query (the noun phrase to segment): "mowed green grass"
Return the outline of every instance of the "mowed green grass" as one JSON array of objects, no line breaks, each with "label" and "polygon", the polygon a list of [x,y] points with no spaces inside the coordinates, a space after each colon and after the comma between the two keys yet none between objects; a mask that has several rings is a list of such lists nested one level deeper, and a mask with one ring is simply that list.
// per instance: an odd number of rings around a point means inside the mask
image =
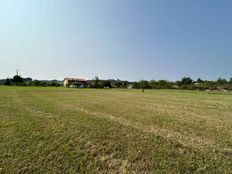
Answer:
[{"label": "mowed green grass", "polygon": [[232,173],[232,94],[210,94],[203,92],[156,90],[147,90],[142,94],[140,90],[98,89],[76,89],[54,88],[14,87],[0,87],[0,173],[96,173],[224,173]]}]

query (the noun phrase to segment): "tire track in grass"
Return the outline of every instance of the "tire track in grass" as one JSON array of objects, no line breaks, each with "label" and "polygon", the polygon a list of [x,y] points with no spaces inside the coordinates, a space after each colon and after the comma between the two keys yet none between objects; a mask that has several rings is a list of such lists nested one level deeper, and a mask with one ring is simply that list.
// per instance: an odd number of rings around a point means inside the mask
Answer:
[{"label": "tire track in grass", "polygon": [[199,137],[192,135],[187,134],[187,135],[182,134],[178,132],[176,132],[172,130],[164,129],[154,125],[150,126],[151,125],[145,125],[145,126],[139,122],[135,122],[121,117],[115,116],[111,114],[99,112],[91,111],[85,108],[78,107],[74,105],[61,103],[61,102],[54,101],[53,98],[45,98],[37,93],[32,93],[30,94],[34,96],[45,102],[55,104],[58,110],[62,109],[68,111],[81,112],[90,115],[111,120],[111,121],[116,122],[124,126],[131,127],[147,133],[151,133],[157,136],[161,136],[164,138],[176,141],[185,146],[190,146],[201,149],[209,148],[213,150],[215,153],[218,152],[223,155],[228,157],[232,157],[232,148],[228,147],[221,147],[212,140],[208,139],[203,139]]},{"label": "tire track in grass", "polygon": [[[12,98],[14,102],[14,104],[17,104],[17,106],[29,113],[29,114],[37,117],[56,118],[62,115],[61,113],[57,114],[45,111],[40,109],[39,107],[31,106],[32,103],[26,102],[27,101],[20,99],[22,98],[24,98],[17,93],[15,92],[13,93],[12,94]],[[95,159],[100,161],[104,163],[109,163],[109,169],[111,172],[109,173],[126,173],[126,171],[125,167],[128,165],[129,165],[127,160],[125,160],[114,158],[110,155],[106,154],[101,154],[103,155],[97,155]],[[69,133],[71,134],[67,137],[63,139],[59,143],[52,147],[50,147],[43,152],[48,158],[47,161],[49,161],[55,154],[52,153],[55,151],[56,151],[64,145],[69,140],[69,136],[72,136],[73,134],[74,133]],[[41,161],[37,161],[36,163],[31,163],[34,165],[36,165],[42,162],[44,167],[46,166],[46,163]],[[94,154],[96,154],[95,150],[90,148],[90,155],[95,156]],[[114,165],[119,166],[120,166],[119,169],[115,170],[114,169]],[[28,169],[27,168],[23,168],[21,172],[25,172],[23,171]],[[90,115],[85,112],[81,112],[88,115]],[[88,146],[86,143],[86,147]]]}]

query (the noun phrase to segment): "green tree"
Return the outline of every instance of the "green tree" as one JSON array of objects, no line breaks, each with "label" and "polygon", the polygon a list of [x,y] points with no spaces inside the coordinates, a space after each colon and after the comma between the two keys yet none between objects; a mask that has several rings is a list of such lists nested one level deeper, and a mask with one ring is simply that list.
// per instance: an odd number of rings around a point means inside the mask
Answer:
[{"label": "green tree", "polygon": [[99,87],[99,83],[100,81],[98,77],[99,76],[95,76],[94,81],[94,87],[97,89]]},{"label": "green tree", "polygon": [[7,78],[4,84],[5,85],[11,85],[11,80],[8,78]]},{"label": "green tree", "polygon": [[204,81],[200,78],[198,78],[196,82],[199,83],[203,83]]},{"label": "green tree", "polygon": [[222,78],[218,78],[217,82],[216,80],[217,84],[221,85],[226,84],[227,84],[227,80]]},{"label": "green tree", "polygon": [[106,80],[102,82],[103,84],[103,88],[111,88],[112,86],[110,81],[108,80]]},{"label": "green tree", "polygon": [[190,85],[194,82],[193,81],[190,77],[183,77],[180,83],[182,84],[180,85]]},{"label": "green tree", "polygon": [[138,82],[133,82],[132,87],[136,89],[140,88],[139,87]]},{"label": "green tree", "polygon": [[21,76],[17,75],[14,76],[12,82],[13,80],[14,85],[22,85],[23,83],[23,78]]},{"label": "green tree", "polygon": [[117,79],[115,83],[116,88],[121,88],[122,86],[122,81],[118,79]]},{"label": "green tree", "polygon": [[142,80],[138,82],[138,85],[141,90],[142,88],[142,92],[143,94],[144,90],[149,88],[149,84],[148,81],[144,80]]},{"label": "green tree", "polygon": [[127,88],[129,84],[129,82],[127,81],[122,81],[122,83],[121,87],[123,88]]},{"label": "green tree", "polygon": [[153,80],[151,80],[150,79],[149,84],[152,89],[156,89],[157,87],[157,81]]}]

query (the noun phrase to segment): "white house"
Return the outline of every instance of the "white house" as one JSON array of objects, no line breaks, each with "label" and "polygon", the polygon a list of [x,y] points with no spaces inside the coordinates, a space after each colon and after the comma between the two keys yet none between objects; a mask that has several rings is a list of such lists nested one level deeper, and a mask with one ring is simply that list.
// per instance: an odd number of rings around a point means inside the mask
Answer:
[{"label": "white house", "polygon": [[79,87],[83,87],[86,82],[86,80],[81,78],[66,78],[64,79],[64,83],[63,83],[65,88],[66,86],[67,88],[68,84],[74,87],[76,83],[77,85],[77,83],[80,84]]}]

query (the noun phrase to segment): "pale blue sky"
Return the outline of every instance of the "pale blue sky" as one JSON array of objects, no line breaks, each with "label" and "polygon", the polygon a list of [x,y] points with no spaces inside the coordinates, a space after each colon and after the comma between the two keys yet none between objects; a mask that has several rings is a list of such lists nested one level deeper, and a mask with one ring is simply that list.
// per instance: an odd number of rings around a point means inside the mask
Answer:
[{"label": "pale blue sky", "polygon": [[18,67],[22,76],[38,79],[62,79],[66,77],[82,77],[90,79],[97,75],[103,79],[116,78],[132,80],[149,79],[158,79],[177,80],[184,76],[190,76],[194,78],[200,77],[204,79],[215,79],[219,77],[232,78],[232,0],[226,0],[0,0],[0,78],[12,77]]}]

